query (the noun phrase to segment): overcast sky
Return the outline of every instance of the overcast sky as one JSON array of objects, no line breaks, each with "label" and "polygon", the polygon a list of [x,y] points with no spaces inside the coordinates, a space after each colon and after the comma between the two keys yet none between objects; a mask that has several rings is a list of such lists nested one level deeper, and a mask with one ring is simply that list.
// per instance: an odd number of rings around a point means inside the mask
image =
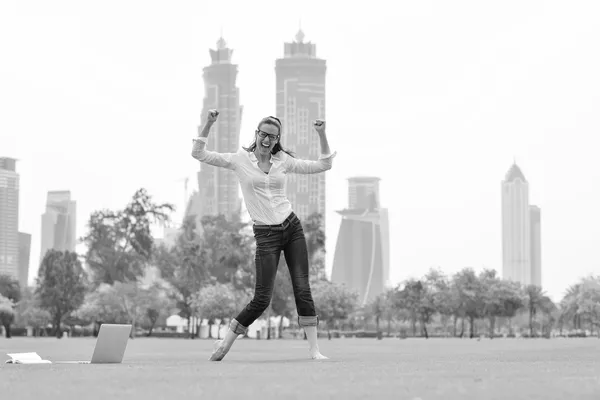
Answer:
[{"label": "overcast sky", "polygon": [[600,131],[600,4],[596,1],[390,1],[346,2],[342,7],[326,1],[105,1],[99,2],[10,0],[0,3],[0,156],[16,157],[21,178],[20,230],[32,234],[31,274],[36,274],[40,249],[40,226],[47,190],[71,190],[78,207],[77,236],[83,236],[90,212],[102,208],[122,208],[139,187],[146,187],[157,200],[184,205],[183,178],[190,177],[195,186],[198,163],[190,157],[191,139],[197,132],[204,94],[202,68],[210,63],[209,48],[215,48],[221,29],[239,67],[238,83],[244,108],[241,142],[250,142],[256,122],[275,110],[275,59],[283,56],[284,42],[292,41],[301,22],[307,40],[317,44],[317,55],[327,60],[327,120],[331,148],[339,153],[327,178],[328,269],[331,265],[340,217],[334,212],[347,206],[347,177],[358,175],[381,176],[381,202],[390,212],[392,282],[423,274],[434,265],[450,274],[464,267],[501,269],[501,181],[515,158],[530,184],[530,200],[542,210],[542,284],[555,300],[580,277],[600,270],[600,163],[598,139]]}]

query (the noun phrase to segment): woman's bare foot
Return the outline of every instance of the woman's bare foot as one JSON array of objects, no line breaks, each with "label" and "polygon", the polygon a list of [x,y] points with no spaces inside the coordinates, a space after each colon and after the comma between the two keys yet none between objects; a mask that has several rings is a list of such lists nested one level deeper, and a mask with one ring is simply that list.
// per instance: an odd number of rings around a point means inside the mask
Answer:
[{"label": "woman's bare foot", "polygon": [[213,352],[209,360],[210,361],[220,361],[224,358],[228,351],[223,345],[223,340],[218,340],[214,342]]},{"label": "woman's bare foot", "polygon": [[321,360],[330,359],[320,353],[319,349],[314,349],[316,350],[311,350],[309,351],[311,359],[316,360]]}]

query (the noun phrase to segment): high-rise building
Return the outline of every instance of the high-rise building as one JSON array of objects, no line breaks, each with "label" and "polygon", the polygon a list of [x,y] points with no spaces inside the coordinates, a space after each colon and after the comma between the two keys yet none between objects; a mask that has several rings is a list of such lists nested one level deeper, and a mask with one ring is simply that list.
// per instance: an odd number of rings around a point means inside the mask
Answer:
[{"label": "high-rise building", "polygon": [[332,274],[331,278],[332,282],[345,284],[349,288],[359,293],[359,304],[365,305],[384,291],[389,282],[389,231],[388,210],[380,207],[379,198],[379,178],[373,177],[358,177],[349,179],[349,208],[338,212],[342,218],[334,255]]},{"label": "high-rise building", "polygon": [[[316,119],[325,119],[326,63],[324,59],[316,58],[316,45],[310,42],[304,42],[304,33],[300,30],[292,43],[284,43],[284,57],[276,60],[276,114],[282,121],[283,128],[282,135],[282,144],[294,151],[298,158],[317,160],[320,155],[320,143],[319,138],[312,125],[312,121]],[[293,174],[288,177],[286,194],[299,218],[304,220],[311,214],[317,212],[322,215],[323,230],[326,230],[326,174],[300,175]]]},{"label": "high-rise building", "polygon": [[514,163],[508,171],[502,183],[502,254],[503,264],[502,275],[504,279],[515,281],[525,285],[536,284],[541,285],[541,252],[540,215],[538,207],[529,205],[529,185],[520,168]]},{"label": "high-rise building", "polygon": [[76,234],[76,202],[72,200],[70,191],[49,191],[47,195],[46,210],[41,219],[41,245],[40,262],[42,261],[47,251],[51,249],[62,251],[70,251],[74,253],[77,239]]},{"label": "high-rise building", "polygon": [[0,274],[9,275],[15,279],[19,279],[19,234],[18,230],[19,212],[19,175],[16,171],[16,159],[5,157],[0,157]]},{"label": "high-rise building", "polygon": [[531,250],[531,254],[530,258],[531,262],[531,274],[532,272],[531,283],[534,285],[541,287],[542,283],[541,258],[541,211],[539,207],[531,204],[530,209],[530,232],[531,236],[530,240]]},{"label": "high-rise building", "polygon": [[[218,41],[216,50],[210,50],[211,64],[203,69],[203,74],[205,94],[201,119],[201,127],[206,121],[208,110],[217,109],[220,113],[216,123],[212,128],[207,143],[207,150],[221,152],[235,152],[239,150],[241,121],[243,108],[239,101],[239,89],[236,85],[238,66],[232,63],[232,56],[233,50],[227,47],[225,40],[221,37]],[[241,200],[239,193],[239,184],[234,172],[223,168],[218,168],[201,162],[198,174],[198,192],[194,193],[188,204],[185,216],[195,216],[198,228],[201,218],[206,215],[218,215],[222,214],[229,220],[240,212]]]},{"label": "high-rise building", "polygon": [[353,178],[349,178],[349,209],[360,209],[373,208],[373,200],[379,205],[379,178],[367,177],[355,177]]},{"label": "high-rise building", "polygon": [[30,261],[31,245],[31,234],[19,232],[19,275],[18,279],[21,288],[24,288],[28,286],[29,270]]}]

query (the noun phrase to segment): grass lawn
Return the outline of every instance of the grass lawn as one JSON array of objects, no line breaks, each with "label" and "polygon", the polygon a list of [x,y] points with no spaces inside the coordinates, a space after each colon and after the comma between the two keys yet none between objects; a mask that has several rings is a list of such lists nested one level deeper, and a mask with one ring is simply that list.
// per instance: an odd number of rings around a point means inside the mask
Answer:
[{"label": "grass lawn", "polygon": [[130,341],[122,365],[84,365],[78,364],[22,365],[4,364],[6,353],[35,351],[47,360],[90,360],[95,341],[91,338],[53,339],[15,338],[8,340],[0,337],[0,399],[148,399],[205,398],[285,399],[293,398],[314,400],[324,398],[347,399],[478,399],[556,399],[567,400],[600,399],[600,339],[500,339],[496,340],[424,339],[386,339],[379,341],[372,339],[351,339],[321,340],[321,351],[332,359],[318,362],[307,359],[307,342],[300,340],[238,340],[223,362],[209,362],[212,340],[158,339],[138,338]]}]

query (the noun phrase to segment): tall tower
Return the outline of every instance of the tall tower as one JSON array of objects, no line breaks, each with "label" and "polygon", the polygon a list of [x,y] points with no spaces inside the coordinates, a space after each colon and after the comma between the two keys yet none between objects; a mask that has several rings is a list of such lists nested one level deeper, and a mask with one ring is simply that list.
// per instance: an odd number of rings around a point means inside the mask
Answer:
[{"label": "tall tower", "polygon": [[0,157],[0,274],[8,275],[15,279],[19,279],[19,234],[18,230],[19,208],[19,175],[16,171],[16,159],[5,157]]},{"label": "tall tower", "polygon": [[530,209],[530,231],[531,237],[530,241],[531,247],[531,284],[541,287],[542,285],[541,256],[541,212],[540,207],[531,204]]},{"label": "tall tower", "polygon": [[387,209],[379,207],[379,178],[373,177],[357,177],[349,179],[349,208],[338,212],[342,217],[341,224],[335,250],[331,280],[336,283],[341,283],[358,292],[360,305],[364,305],[383,292],[389,281],[389,222]]},{"label": "tall tower", "polygon": [[349,209],[379,208],[379,178],[371,177],[356,177],[348,179],[349,183]]},{"label": "tall tower", "polygon": [[72,200],[70,191],[49,191],[47,195],[46,210],[41,219],[41,245],[40,262],[42,261],[47,251],[51,249],[62,251],[67,251],[74,252],[76,244],[76,202]]},{"label": "tall tower", "polygon": [[[276,76],[276,115],[282,120],[283,128],[281,140],[284,147],[288,146],[295,153],[298,158],[317,160],[320,155],[320,145],[319,138],[311,123],[316,119],[325,119],[325,101],[326,61],[316,57],[316,45],[310,42],[304,43],[304,33],[300,29],[293,43],[284,43],[284,58],[277,59],[275,68]],[[323,215],[323,230],[325,230],[326,182],[326,174],[301,175],[291,174],[288,178],[286,195],[291,202],[297,215],[304,220],[311,214],[317,212]]]},{"label": "tall tower", "polygon": [[508,171],[502,184],[502,230],[503,278],[519,282],[525,285],[532,284],[532,273],[531,260],[532,252],[531,241],[532,237],[531,230],[531,214],[529,200],[529,185],[520,168],[514,163]]},{"label": "tall tower", "polygon": [[29,275],[29,271],[31,248],[31,234],[19,232],[19,278],[18,278],[21,288],[24,288],[28,286]]},{"label": "tall tower", "polygon": [[[217,42],[217,50],[210,49],[211,64],[203,68],[203,74],[205,93],[201,118],[201,127],[206,121],[208,110],[216,109],[220,112],[217,122],[213,125],[207,144],[207,150],[221,152],[237,152],[240,144],[240,130],[243,107],[239,103],[239,90],[236,86],[238,66],[231,63],[233,50],[227,47],[225,40],[221,37]],[[222,214],[229,220],[240,212],[241,200],[239,196],[239,184],[233,171],[204,164],[200,164],[200,170],[197,175],[199,192],[193,194],[186,211],[186,217],[194,215],[198,227],[200,227],[200,219],[204,216],[209,215],[216,216]]]}]

